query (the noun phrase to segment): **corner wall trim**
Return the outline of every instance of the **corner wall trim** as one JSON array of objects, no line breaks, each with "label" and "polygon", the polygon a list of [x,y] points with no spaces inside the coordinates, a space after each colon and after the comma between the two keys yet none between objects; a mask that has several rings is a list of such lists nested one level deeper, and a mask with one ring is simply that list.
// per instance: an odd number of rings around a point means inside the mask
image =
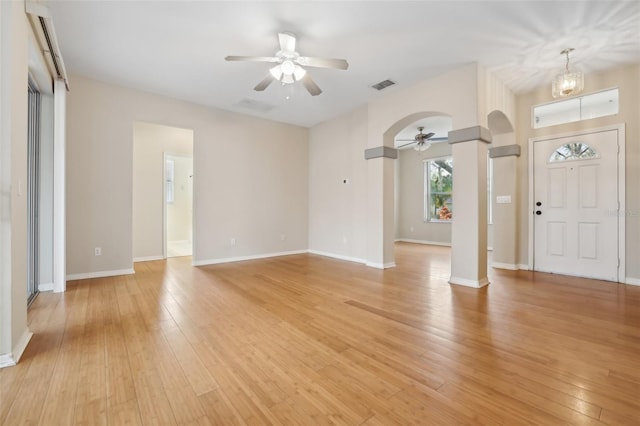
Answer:
[{"label": "corner wall trim", "polygon": [[515,156],[519,157],[521,154],[521,146],[516,144],[512,144],[514,145],[509,145],[489,148],[489,154],[490,158],[498,158],[502,157]]},{"label": "corner wall trim", "polygon": [[640,286],[640,278],[633,278],[627,277],[625,281],[625,284],[637,286]]},{"label": "corner wall trim", "polygon": [[416,244],[431,245],[438,246],[451,247],[451,243],[423,240],[408,239],[404,238],[400,238],[395,240],[397,242],[413,243]]},{"label": "corner wall trim", "polygon": [[321,256],[326,257],[342,260],[356,263],[365,264],[366,264],[366,260],[358,258],[343,255],[319,251],[310,249],[309,248],[308,253]]},{"label": "corner wall trim", "polygon": [[15,347],[13,348],[11,353],[5,354],[0,355],[0,368],[8,367],[16,365],[23,354],[27,346],[33,335],[33,333],[27,328],[26,328]]},{"label": "corner wall trim", "polygon": [[491,262],[491,267],[499,269],[512,270],[519,270],[520,268],[515,264],[510,264],[498,262]]},{"label": "corner wall trim", "polygon": [[365,266],[380,269],[386,269],[396,267],[396,266],[395,262],[386,263],[366,262]]},{"label": "corner wall trim", "polygon": [[460,285],[468,287],[477,288],[481,288],[488,285],[490,283],[487,277],[480,280],[472,280],[451,276],[448,282],[453,285]]},{"label": "corner wall trim", "polygon": [[164,260],[164,258],[161,254],[160,256],[154,256],[138,257],[134,258],[133,261],[134,263],[138,262],[155,261],[160,260]]},{"label": "corner wall trim", "polygon": [[201,260],[194,260],[192,263],[193,266],[202,266],[219,264],[243,261],[263,259],[267,258],[284,256],[300,254],[304,254],[308,253],[308,250],[296,250],[294,251],[280,252],[272,253],[268,253],[253,255],[224,258],[209,259]]},{"label": "corner wall trim", "polygon": [[453,130],[448,133],[448,143],[453,144],[477,140],[487,143],[491,143],[492,139],[491,132],[487,129],[481,126],[474,126],[468,128]]},{"label": "corner wall trim", "polygon": [[38,291],[43,292],[49,291],[53,291],[54,286],[53,282],[49,282],[51,283],[42,283],[38,285]]},{"label": "corner wall trim", "polygon": [[70,274],[66,276],[66,280],[68,281],[86,279],[99,278],[115,276],[123,275],[127,275],[136,274],[133,268],[129,269],[113,270],[74,274]]},{"label": "corner wall trim", "polygon": [[398,150],[395,148],[384,146],[378,146],[380,147],[370,148],[365,150],[365,160],[383,157],[384,158],[398,159]]}]

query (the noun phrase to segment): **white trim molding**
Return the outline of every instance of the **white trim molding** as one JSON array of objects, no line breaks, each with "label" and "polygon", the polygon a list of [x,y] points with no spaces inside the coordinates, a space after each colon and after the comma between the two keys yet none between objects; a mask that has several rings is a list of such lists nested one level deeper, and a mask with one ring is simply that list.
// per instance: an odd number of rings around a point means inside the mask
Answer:
[{"label": "white trim molding", "polygon": [[309,252],[308,250],[296,250],[294,251],[280,252],[272,253],[268,253],[255,255],[241,256],[225,258],[210,259],[200,260],[194,260],[192,263],[193,266],[201,266],[235,262],[254,260],[276,257],[292,255],[301,254],[305,254]]},{"label": "white trim molding", "polygon": [[404,238],[400,238],[395,240],[397,242],[402,242],[419,244],[428,245],[440,246],[451,247],[451,243],[423,240],[408,239]]},{"label": "white trim molding", "polygon": [[515,264],[510,264],[498,262],[492,262],[490,266],[494,268],[500,269],[511,270],[516,270],[521,269]]},{"label": "white trim molding", "polygon": [[53,281],[49,283],[42,283],[38,285],[38,291],[41,292],[53,291],[54,287]]},{"label": "white trim molding", "polygon": [[370,267],[378,269],[386,269],[396,267],[396,266],[395,262],[384,263],[368,262],[365,265],[368,267]]},{"label": "white trim molding", "polygon": [[133,268],[129,269],[113,270],[74,274],[70,274],[66,276],[67,281],[97,278],[109,277],[114,276],[127,275],[136,274]]},{"label": "white trim molding", "polygon": [[33,335],[33,333],[27,328],[23,333],[15,347],[13,348],[11,353],[5,354],[0,355],[0,368],[8,367],[16,365],[23,354]]},{"label": "white trim molding", "polygon": [[161,256],[154,256],[138,257],[134,258],[133,261],[134,263],[138,262],[155,261],[162,260],[166,259],[164,257],[160,255]]},{"label": "white trim molding", "polygon": [[337,254],[309,249],[308,253],[321,256],[326,257],[342,260],[356,263],[365,264],[367,263],[366,260],[359,258],[353,257]]},{"label": "white trim molding", "polygon": [[480,288],[486,286],[490,283],[487,277],[477,281],[468,279],[451,276],[448,283],[455,285],[460,285],[468,287],[476,288]]},{"label": "white trim molding", "polygon": [[640,286],[640,278],[635,278],[627,277],[624,284],[636,286]]}]

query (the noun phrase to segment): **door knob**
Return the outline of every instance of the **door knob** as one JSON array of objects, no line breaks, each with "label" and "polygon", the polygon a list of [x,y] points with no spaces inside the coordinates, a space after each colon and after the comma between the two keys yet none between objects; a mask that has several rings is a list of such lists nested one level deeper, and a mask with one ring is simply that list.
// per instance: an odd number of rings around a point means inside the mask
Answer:
[{"label": "door knob", "polygon": [[541,215],[543,213],[539,210],[538,210],[534,213],[537,215]]},{"label": "door knob", "polygon": [[537,203],[536,201],[536,206],[541,206],[542,204],[539,200]]}]

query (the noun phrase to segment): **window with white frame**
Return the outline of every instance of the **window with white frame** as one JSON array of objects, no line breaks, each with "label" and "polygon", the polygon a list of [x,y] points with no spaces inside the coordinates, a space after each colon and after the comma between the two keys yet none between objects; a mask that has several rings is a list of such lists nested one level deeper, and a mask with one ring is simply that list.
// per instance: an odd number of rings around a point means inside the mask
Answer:
[{"label": "window with white frame", "polygon": [[453,164],[452,157],[447,157],[424,160],[424,178],[425,198],[424,202],[425,208],[424,220],[430,222],[450,222],[453,216],[452,195],[452,188],[453,182],[452,178],[453,168]]}]

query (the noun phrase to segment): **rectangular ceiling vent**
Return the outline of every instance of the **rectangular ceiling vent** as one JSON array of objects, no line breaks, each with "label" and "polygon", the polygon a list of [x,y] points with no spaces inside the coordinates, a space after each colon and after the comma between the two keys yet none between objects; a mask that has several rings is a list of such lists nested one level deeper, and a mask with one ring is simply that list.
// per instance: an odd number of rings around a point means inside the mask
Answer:
[{"label": "rectangular ceiling vent", "polygon": [[371,86],[373,88],[379,91],[384,89],[397,83],[389,79],[387,79]]}]

